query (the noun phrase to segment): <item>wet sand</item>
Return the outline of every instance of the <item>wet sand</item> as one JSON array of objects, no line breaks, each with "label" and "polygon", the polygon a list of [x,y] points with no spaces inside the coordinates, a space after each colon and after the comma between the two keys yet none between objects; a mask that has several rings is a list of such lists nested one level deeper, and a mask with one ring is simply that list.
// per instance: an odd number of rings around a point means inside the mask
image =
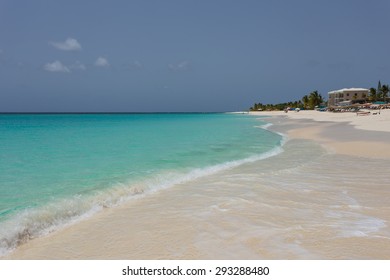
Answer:
[{"label": "wet sand", "polygon": [[299,119],[280,115],[269,119],[274,125],[269,129],[288,134],[289,139],[284,147],[284,152],[271,158],[244,165],[135,199],[119,207],[107,209],[89,219],[43,237],[31,240],[4,258],[11,259],[390,259],[390,208],[388,201],[390,194],[390,153],[390,133],[383,129],[376,131],[357,129],[350,121],[314,120],[308,117]]}]

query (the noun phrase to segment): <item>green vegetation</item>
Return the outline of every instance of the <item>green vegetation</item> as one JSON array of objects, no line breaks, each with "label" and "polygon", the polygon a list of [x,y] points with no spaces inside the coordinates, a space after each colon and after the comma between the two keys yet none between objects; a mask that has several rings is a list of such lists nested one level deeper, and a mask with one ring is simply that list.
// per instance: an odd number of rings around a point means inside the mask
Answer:
[{"label": "green vegetation", "polygon": [[293,108],[302,108],[303,106],[302,102],[300,101],[296,101],[292,102],[283,103],[275,104],[269,104],[255,103],[253,107],[250,108],[250,111],[268,111],[283,110],[288,107]]},{"label": "green vegetation", "polygon": [[324,103],[324,100],[322,96],[317,92],[319,91],[314,91],[310,93],[309,96],[305,95],[302,99],[302,100],[304,103],[304,109],[313,109],[317,106],[319,106]]},{"label": "green vegetation", "polygon": [[313,109],[317,106],[319,106],[324,103],[324,101],[323,97],[319,94],[317,90],[312,92],[307,95],[303,96],[301,100],[297,101],[284,103],[274,104],[269,104],[255,103],[253,107],[250,108],[251,111],[264,111],[283,110],[287,108]]},{"label": "green vegetation", "polygon": [[372,87],[370,90],[369,100],[372,102],[379,101],[384,101],[384,102],[388,100],[389,86],[390,85],[381,85],[381,84],[380,80],[376,89]]},{"label": "green vegetation", "polygon": [[[326,103],[324,99],[320,93],[316,90],[308,94],[303,96],[301,100],[292,102],[273,104],[268,104],[256,103],[249,109],[252,111],[265,111],[284,110],[287,108],[294,108],[307,109],[311,110]],[[369,95],[367,101],[372,102],[381,101],[386,102],[390,101],[389,94],[389,85],[382,85],[379,80],[377,88],[371,87],[369,90]]]}]

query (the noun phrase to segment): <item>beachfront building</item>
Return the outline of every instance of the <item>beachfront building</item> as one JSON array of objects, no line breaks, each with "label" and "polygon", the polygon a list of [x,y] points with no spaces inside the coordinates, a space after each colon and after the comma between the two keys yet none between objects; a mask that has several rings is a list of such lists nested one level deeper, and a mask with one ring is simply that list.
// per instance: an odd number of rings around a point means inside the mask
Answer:
[{"label": "beachfront building", "polygon": [[328,105],[329,107],[333,106],[337,106],[350,105],[356,103],[365,103],[369,95],[369,90],[364,88],[343,88],[345,89],[336,90],[328,92]]}]

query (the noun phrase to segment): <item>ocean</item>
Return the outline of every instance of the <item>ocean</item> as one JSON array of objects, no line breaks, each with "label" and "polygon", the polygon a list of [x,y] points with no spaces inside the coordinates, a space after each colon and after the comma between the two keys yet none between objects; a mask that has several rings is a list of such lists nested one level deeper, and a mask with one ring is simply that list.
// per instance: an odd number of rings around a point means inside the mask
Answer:
[{"label": "ocean", "polygon": [[280,134],[267,130],[265,119],[244,114],[170,114],[0,114],[0,256],[8,253],[20,245],[39,236],[43,236],[88,218],[105,208],[112,208],[134,199],[143,200],[161,190],[196,180],[252,162],[260,161],[281,153],[284,139]]}]

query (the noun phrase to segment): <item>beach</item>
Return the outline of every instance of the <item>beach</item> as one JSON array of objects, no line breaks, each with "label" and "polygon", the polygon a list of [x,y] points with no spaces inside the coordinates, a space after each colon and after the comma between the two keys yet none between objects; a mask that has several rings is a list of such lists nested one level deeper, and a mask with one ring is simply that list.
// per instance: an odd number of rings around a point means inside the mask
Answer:
[{"label": "beach", "polygon": [[267,116],[266,121],[272,124],[267,129],[287,136],[282,152],[270,157],[243,164],[209,175],[178,183],[171,187],[129,201],[117,207],[107,208],[89,218],[23,244],[2,259],[390,259],[390,208],[388,201],[390,194],[388,183],[390,179],[390,110],[382,110],[378,115],[358,116],[354,113],[335,113],[311,111],[291,112],[262,112],[250,113],[262,117]]},{"label": "beach", "polygon": [[[389,141],[386,137],[388,132],[390,132],[390,110],[374,110],[370,115],[360,116],[352,112],[339,113],[323,112],[310,110],[297,112],[293,111],[286,113],[282,111],[266,112],[253,112],[252,114],[263,116],[283,117],[292,122],[296,120],[300,121],[301,125],[299,128],[288,128],[288,134],[290,138],[308,139],[316,141],[322,144],[330,150],[334,150],[338,153],[347,155],[386,158],[390,158],[390,151],[388,148]],[[327,128],[332,126],[332,131],[328,134]],[[370,133],[366,131],[377,132],[375,133]],[[288,122],[284,121],[285,125]]]}]

